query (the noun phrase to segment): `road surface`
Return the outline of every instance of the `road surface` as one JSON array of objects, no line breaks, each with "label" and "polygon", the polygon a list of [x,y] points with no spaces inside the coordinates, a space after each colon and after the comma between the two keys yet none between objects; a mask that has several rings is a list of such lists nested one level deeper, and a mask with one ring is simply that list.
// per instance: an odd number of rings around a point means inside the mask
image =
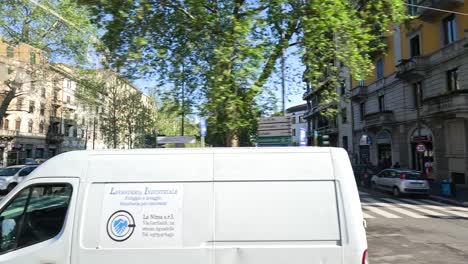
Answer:
[{"label": "road surface", "polygon": [[405,197],[401,198],[395,198],[383,193],[361,190],[360,195],[364,216],[367,223],[367,236],[369,247],[369,263],[385,264],[395,263],[429,264],[468,264],[468,208],[456,206],[422,198]]}]

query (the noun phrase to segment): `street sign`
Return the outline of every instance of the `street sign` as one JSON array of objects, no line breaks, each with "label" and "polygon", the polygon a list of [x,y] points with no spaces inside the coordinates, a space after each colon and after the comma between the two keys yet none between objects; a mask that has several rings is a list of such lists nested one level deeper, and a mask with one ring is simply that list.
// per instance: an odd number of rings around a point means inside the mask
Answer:
[{"label": "street sign", "polygon": [[426,151],[426,147],[425,144],[419,143],[421,144],[417,144],[416,147],[416,151],[419,153],[424,153]]},{"label": "street sign", "polygon": [[200,133],[201,137],[205,137],[207,133],[206,119],[205,121],[205,119],[201,119],[199,125]]},{"label": "street sign", "polygon": [[306,129],[304,128],[300,128],[300,136],[299,134],[300,138],[299,145],[300,146],[302,147],[307,146],[307,142]]},{"label": "street sign", "polygon": [[258,131],[265,130],[277,130],[284,129],[289,130],[290,128],[290,124],[288,123],[259,123]]}]

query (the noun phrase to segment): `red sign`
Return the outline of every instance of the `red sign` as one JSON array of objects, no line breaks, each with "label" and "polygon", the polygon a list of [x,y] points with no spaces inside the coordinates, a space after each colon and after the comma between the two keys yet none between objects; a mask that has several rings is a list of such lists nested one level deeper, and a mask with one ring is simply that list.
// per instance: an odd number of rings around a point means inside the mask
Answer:
[{"label": "red sign", "polygon": [[416,151],[420,153],[424,153],[426,150],[425,144],[417,144],[416,147]]}]

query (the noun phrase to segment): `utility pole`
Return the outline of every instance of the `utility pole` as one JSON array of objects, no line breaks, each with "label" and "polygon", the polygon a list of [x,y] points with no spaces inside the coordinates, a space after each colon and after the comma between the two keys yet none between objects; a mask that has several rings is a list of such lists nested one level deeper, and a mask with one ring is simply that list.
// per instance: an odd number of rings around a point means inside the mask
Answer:
[{"label": "utility pole", "polygon": [[[286,89],[285,84],[285,59],[284,50],[282,51],[281,62],[281,68],[282,90],[282,111],[283,115],[286,115],[285,106]],[[282,33],[284,39],[284,32],[283,34]]]},{"label": "utility pole", "polygon": [[183,62],[182,67],[182,97],[181,110],[182,108],[181,117],[181,136],[184,136],[184,132],[185,114],[185,66]]}]

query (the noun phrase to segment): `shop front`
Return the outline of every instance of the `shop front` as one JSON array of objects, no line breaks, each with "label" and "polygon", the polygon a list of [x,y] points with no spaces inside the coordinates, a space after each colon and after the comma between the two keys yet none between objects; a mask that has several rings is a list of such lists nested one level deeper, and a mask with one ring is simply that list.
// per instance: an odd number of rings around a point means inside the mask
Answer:
[{"label": "shop front", "polygon": [[359,144],[359,150],[360,164],[369,164],[371,163],[370,148],[371,144],[372,146],[372,139],[369,135],[365,134],[364,134],[360,137]]},{"label": "shop front", "polygon": [[433,165],[434,159],[433,142],[433,138],[432,133],[430,129],[424,127],[424,128],[415,129],[411,136],[411,144],[410,144],[412,160],[412,169],[420,171],[424,173],[427,178],[432,178]]},{"label": "shop front", "polygon": [[378,166],[380,169],[384,169],[391,168],[393,163],[392,150],[391,134],[387,131],[380,131],[376,136],[377,152]]}]

